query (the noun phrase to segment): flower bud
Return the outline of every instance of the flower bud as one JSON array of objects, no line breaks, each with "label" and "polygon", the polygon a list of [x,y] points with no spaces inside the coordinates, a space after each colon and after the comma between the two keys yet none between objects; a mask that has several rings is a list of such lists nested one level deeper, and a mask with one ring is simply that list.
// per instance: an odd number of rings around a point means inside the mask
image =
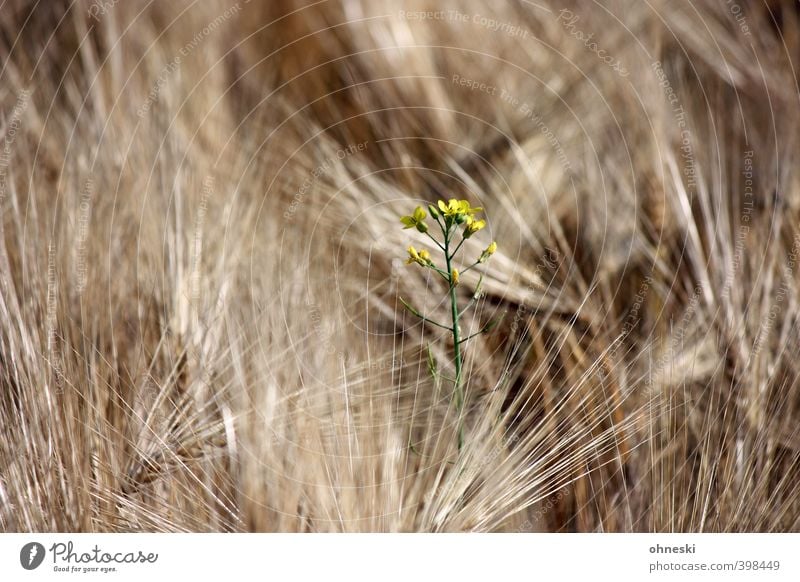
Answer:
[{"label": "flower bud", "polygon": [[486,224],[485,220],[476,220],[470,217],[468,217],[464,233],[464,238],[469,238],[475,233],[484,228]]},{"label": "flower bud", "polygon": [[482,253],[478,261],[481,264],[486,262],[490,256],[494,254],[497,248],[497,244],[494,240]]}]

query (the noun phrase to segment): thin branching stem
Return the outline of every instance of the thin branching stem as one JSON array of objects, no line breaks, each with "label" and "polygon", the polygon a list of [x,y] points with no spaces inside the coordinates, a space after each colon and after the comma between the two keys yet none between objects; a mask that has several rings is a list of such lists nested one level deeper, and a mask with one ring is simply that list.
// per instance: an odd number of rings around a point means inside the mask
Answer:
[{"label": "thin branching stem", "polygon": [[460,340],[460,343],[464,343],[469,340],[485,332],[482,328],[481,330],[470,335]]},{"label": "thin branching stem", "polygon": [[470,265],[463,270],[462,273],[463,274],[467,272],[479,264],[480,264],[481,261],[479,260]]},{"label": "thin branching stem", "polygon": [[429,232],[424,233],[433,241],[440,250],[445,251],[445,247]]},{"label": "thin branching stem", "polygon": [[466,239],[464,236],[459,243],[456,248],[453,252],[451,256],[453,257],[457,254],[461,247],[464,243]]},{"label": "thin branching stem", "polygon": [[[455,374],[453,391],[457,417],[457,440],[459,453],[463,447],[463,413],[464,397],[462,387],[461,369],[462,365],[460,339],[459,317],[455,284],[452,278],[452,267],[451,263],[455,252],[452,256],[449,251],[451,230],[448,228],[445,234],[445,255],[447,270],[451,273],[450,280],[449,293],[451,305],[452,321],[452,328]],[[459,244],[456,250],[461,246]]]},{"label": "thin branching stem", "polygon": [[[438,201],[438,208],[432,204],[428,206],[429,213],[440,229],[443,236],[442,243],[428,231],[429,226],[425,223],[426,211],[419,205],[412,214],[400,217],[405,228],[416,228],[420,233],[424,233],[444,254],[445,270],[436,267],[427,249],[416,250],[412,245],[408,247],[409,256],[407,263],[434,270],[447,281],[451,312],[451,321],[449,326],[435,322],[427,318],[401,298],[405,307],[424,322],[429,322],[450,332],[453,340],[454,377],[450,378],[438,372],[429,349],[429,369],[436,382],[439,377],[453,382],[452,400],[456,413],[457,447],[460,454],[464,446],[464,422],[465,394],[462,369],[463,365],[461,344],[482,333],[486,333],[493,325],[484,326],[480,331],[462,339],[459,321],[461,317],[481,296],[482,274],[479,279],[475,291],[463,310],[459,311],[456,289],[459,283],[459,273],[455,266],[455,258],[467,239],[486,225],[485,219],[475,220],[474,214],[481,211],[481,208],[472,208],[468,201],[451,199],[446,202],[442,200]],[[478,264],[486,261],[496,250],[496,243],[492,242],[481,254],[477,261],[462,271],[466,272]],[[456,244],[456,238],[460,231],[461,237]]]}]

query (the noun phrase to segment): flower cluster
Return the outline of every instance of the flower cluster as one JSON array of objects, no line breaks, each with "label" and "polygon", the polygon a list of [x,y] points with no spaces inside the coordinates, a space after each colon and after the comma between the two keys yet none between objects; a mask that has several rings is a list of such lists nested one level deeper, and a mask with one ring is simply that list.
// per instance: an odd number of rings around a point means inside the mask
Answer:
[{"label": "flower cluster", "polygon": [[404,229],[412,228],[416,227],[419,232],[423,233],[427,232],[428,228],[424,221],[426,217],[426,213],[423,208],[418,206],[414,211],[412,215],[401,217],[401,222],[405,225]]},{"label": "flower cluster", "polygon": [[416,263],[422,266],[428,266],[432,263],[430,259],[430,253],[426,250],[417,251],[414,246],[409,246],[408,249],[409,258],[407,259],[406,264]]},{"label": "flower cluster", "polygon": [[[484,210],[479,207],[473,208],[467,200],[451,199],[447,201],[439,200],[436,205],[430,204],[427,211],[418,205],[411,214],[400,218],[405,230],[413,228],[425,235],[442,251],[445,264],[439,267],[432,259],[429,251],[409,246],[407,264],[416,264],[424,268],[428,268],[439,274],[449,285],[451,320],[449,325],[431,320],[401,298],[403,305],[413,314],[426,322],[447,330],[452,334],[453,346],[453,363],[455,374],[453,380],[453,399],[457,414],[457,436],[458,450],[461,451],[464,441],[464,408],[465,392],[462,385],[462,344],[476,336],[489,331],[497,322],[487,324],[476,333],[462,338],[459,319],[470,306],[481,297],[481,277],[469,303],[463,310],[459,310],[456,288],[462,275],[477,265],[485,263],[497,249],[497,242],[491,242],[474,262],[460,271],[455,266],[455,258],[463,243],[486,226],[486,221],[475,216]],[[439,239],[432,234],[426,221],[428,214],[439,227],[443,239]],[[435,363],[429,362],[429,368],[435,377],[437,373]]]},{"label": "flower cluster", "polygon": [[[402,216],[400,220],[406,229],[414,228],[421,233],[426,234],[444,251],[451,241],[452,236],[461,225],[462,242],[487,226],[485,220],[474,217],[484,209],[480,207],[472,207],[467,200],[451,199],[447,201],[439,200],[436,205],[430,204],[427,212],[421,206],[417,206],[411,215]],[[429,252],[425,250],[416,251],[415,247],[409,246],[407,264],[414,264],[439,270],[431,261]],[[428,215],[428,211],[433,219],[440,227],[445,238],[444,245],[430,234],[428,225],[425,221]],[[477,261],[469,267],[465,271],[478,264],[485,263],[496,250],[496,242],[492,242],[481,254]],[[458,271],[454,268],[446,273],[448,279],[453,286],[458,284]],[[460,242],[452,254],[460,248]]]}]

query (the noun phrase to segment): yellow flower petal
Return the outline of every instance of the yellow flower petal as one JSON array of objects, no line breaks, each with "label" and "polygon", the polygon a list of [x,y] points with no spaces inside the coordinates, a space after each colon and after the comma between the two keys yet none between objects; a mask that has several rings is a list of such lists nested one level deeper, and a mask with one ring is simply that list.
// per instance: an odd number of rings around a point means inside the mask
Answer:
[{"label": "yellow flower petal", "polygon": [[488,260],[490,256],[494,254],[497,248],[497,244],[493,241],[482,253],[478,260],[479,263],[484,263]]},{"label": "yellow flower petal", "polygon": [[464,233],[464,237],[468,238],[486,226],[485,220],[476,220],[468,216]]},{"label": "yellow flower petal", "polygon": [[404,229],[412,228],[417,224],[412,216],[401,216],[400,221],[405,225]]}]

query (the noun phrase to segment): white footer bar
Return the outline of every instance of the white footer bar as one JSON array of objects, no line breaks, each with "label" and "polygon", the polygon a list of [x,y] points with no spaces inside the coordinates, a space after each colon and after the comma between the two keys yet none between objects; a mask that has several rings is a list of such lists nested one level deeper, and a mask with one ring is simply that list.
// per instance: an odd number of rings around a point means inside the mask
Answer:
[{"label": "white footer bar", "polygon": [[319,534],[0,534],[0,580],[70,580],[135,581],[162,580],[171,576],[197,581],[232,582],[242,580],[404,581],[443,580],[612,580],[616,581],[731,580],[800,581],[800,534],[357,534],[326,535]]}]

